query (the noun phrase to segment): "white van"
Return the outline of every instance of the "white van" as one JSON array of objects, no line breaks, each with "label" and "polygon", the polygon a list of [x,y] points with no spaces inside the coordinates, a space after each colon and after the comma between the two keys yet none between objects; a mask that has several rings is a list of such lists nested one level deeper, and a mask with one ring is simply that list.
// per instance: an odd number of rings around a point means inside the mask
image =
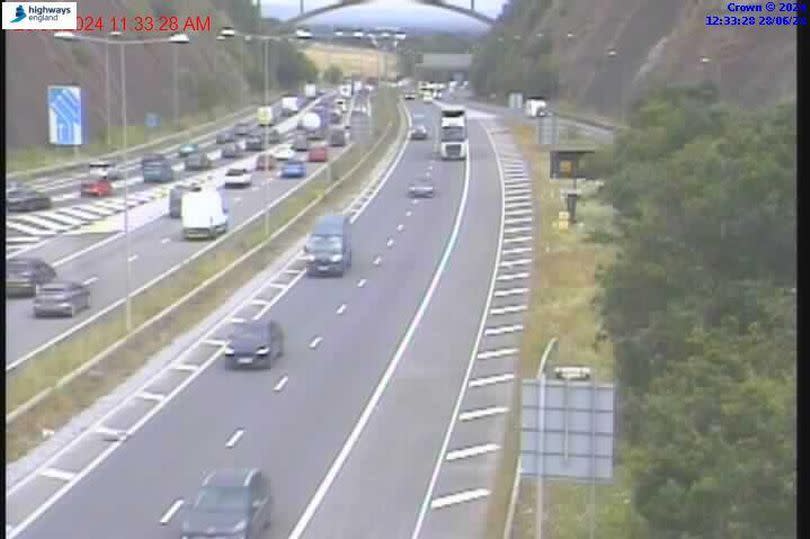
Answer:
[{"label": "white van", "polygon": [[195,192],[185,193],[182,198],[181,211],[183,234],[185,239],[204,238],[213,238],[227,231],[229,223],[229,215],[225,197],[218,190],[210,188]]}]

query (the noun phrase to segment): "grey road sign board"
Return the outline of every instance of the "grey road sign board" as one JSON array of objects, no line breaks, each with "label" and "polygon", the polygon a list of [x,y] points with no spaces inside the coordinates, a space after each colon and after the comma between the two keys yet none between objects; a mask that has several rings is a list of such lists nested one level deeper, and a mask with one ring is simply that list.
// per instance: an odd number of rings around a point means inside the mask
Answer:
[{"label": "grey road sign board", "polygon": [[146,113],[145,122],[146,126],[153,129],[158,127],[160,124],[160,116],[155,113]]},{"label": "grey road sign board", "polygon": [[83,144],[82,122],[81,89],[77,86],[48,86],[48,95],[49,139],[51,144],[60,145],[70,145],[77,146]]},{"label": "grey road sign board", "polygon": [[546,379],[544,375],[541,379],[523,380],[522,401],[521,451],[521,473],[525,475],[588,482],[594,481],[609,482],[613,480],[615,397],[614,386],[609,384],[595,384],[591,382],[570,382]]}]

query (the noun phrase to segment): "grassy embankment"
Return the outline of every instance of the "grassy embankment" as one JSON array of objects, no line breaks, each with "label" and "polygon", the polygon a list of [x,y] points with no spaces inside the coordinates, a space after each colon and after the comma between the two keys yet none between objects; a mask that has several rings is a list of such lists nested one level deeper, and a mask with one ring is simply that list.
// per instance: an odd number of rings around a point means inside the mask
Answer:
[{"label": "grassy embankment", "polygon": [[[611,227],[612,210],[596,200],[596,186],[578,184],[584,193],[577,207],[577,223],[567,230],[556,228],[557,213],[565,209],[559,188],[572,188],[571,181],[549,180],[549,155],[537,146],[534,130],[530,126],[512,125],[513,133],[522,153],[529,160],[536,204],[535,209],[537,216],[532,291],[521,353],[521,378],[531,378],[536,376],[542,354],[551,339],[557,336],[559,345],[546,368],[546,373],[556,365],[574,364],[590,366],[597,381],[608,382],[613,380],[613,356],[609,343],[595,344],[600,327],[600,318],[592,303],[599,289],[595,274],[599,266],[609,264],[615,253],[610,245],[594,241],[592,236]],[[547,481],[544,487],[545,518],[543,528],[544,537],[555,539],[576,539],[588,537],[590,486]],[[628,485],[621,466],[617,466],[615,484],[597,487],[597,536],[601,538],[626,538],[630,529],[629,496]],[[535,536],[535,482],[527,480],[521,482],[513,524],[513,538],[530,538]]]},{"label": "grassy embankment", "polygon": [[[6,463],[17,459],[40,442],[42,429],[56,429],[128,378],[152,356],[175,339],[192,328],[256,274],[263,270],[307,231],[321,212],[341,207],[369,181],[371,172],[385,153],[404,134],[400,128],[403,120],[390,94],[377,100],[373,141],[378,143],[354,147],[333,163],[332,182],[325,172],[277,208],[271,215],[269,242],[261,219],[237,233],[209,252],[133,298],[133,327],[137,329],[127,337],[123,322],[123,308],[114,309],[95,323],[32,359],[20,373],[7,379],[6,412],[15,409],[68,374],[78,369],[125,337],[125,341],[103,360],[53,392],[7,425],[6,444]],[[138,328],[254,248],[255,253],[184,301],[172,312],[162,317],[159,324],[151,324],[146,331],[137,332]],[[275,234],[313,202],[313,206],[281,234]],[[343,180],[327,194],[327,190],[339,180]]]}]

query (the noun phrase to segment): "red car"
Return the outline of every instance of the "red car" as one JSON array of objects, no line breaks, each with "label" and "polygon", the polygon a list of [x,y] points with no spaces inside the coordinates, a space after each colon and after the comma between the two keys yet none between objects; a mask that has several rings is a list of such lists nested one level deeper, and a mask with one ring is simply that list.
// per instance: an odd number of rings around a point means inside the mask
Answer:
[{"label": "red car", "polygon": [[316,146],[309,150],[308,160],[311,162],[326,162],[328,159],[328,149],[324,146]]},{"label": "red car", "polygon": [[255,171],[264,171],[271,170],[276,168],[276,159],[272,155],[266,154],[261,154],[257,156],[255,163]]},{"label": "red car", "polygon": [[94,180],[83,181],[81,184],[81,196],[95,196],[99,197],[112,195],[113,189],[112,184],[109,180],[103,179],[92,179]]}]

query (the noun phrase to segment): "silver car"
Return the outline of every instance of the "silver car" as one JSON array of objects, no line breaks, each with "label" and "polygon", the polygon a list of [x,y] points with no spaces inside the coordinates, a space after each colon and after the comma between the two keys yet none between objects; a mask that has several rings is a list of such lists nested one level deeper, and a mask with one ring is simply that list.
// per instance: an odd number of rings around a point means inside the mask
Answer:
[{"label": "silver car", "polygon": [[68,281],[53,281],[39,287],[33,302],[34,316],[38,317],[50,315],[67,315],[73,317],[80,310],[89,308],[89,290],[84,284]]}]

